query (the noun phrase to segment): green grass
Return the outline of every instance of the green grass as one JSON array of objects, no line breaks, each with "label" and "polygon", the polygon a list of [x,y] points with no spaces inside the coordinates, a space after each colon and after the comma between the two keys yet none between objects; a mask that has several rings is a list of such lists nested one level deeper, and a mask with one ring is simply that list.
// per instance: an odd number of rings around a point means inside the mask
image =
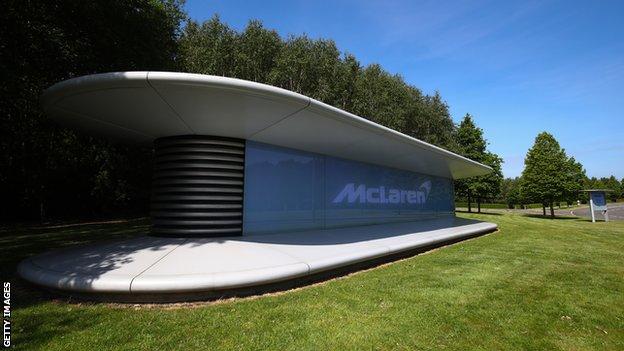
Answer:
[{"label": "green grass", "polygon": [[62,245],[71,245],[107,237],[109,231],[120,237],[135,235],[147,229],[143,222],[35,230],[7,229],[18,237],[4,237],[0,254],[3,270],[14,283],[13,340],[18,349],[33,350],[141,349],[270,350],[416,349],[447,350],[494,349],[498,350],[555,349],[574,350],[603,349],[624,350],[624,222],[594,223],[577,219],[546,219],[516,215],[476,215],[460,214],[460,216],[496,222],[501,227],[498,232],[349,276],[289,292],[256,298],[237,299],[191,307],[125,307],[103,304],[76,304],[51,300],[36,290],[22,286],[14,276],[15,265],[22,257]]}]

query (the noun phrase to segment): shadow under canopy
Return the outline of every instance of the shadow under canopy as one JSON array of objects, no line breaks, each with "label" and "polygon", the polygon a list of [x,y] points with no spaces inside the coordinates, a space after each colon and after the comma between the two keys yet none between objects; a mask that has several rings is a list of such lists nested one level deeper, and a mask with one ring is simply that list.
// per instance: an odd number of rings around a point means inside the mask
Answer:
[{"label": "shadow under canopy", "polygon": [[80,293],[103,294],[168,294],[227,290],[273,283],[310,275],[369,260],[439,243],[456,240],[496,230],[496,224],[453,217],[445,217],[431,220],[320,230],[315,230],[267,235],[213,238],[175,238],[141,237],[53,251],[24,260],[18,267],[19,274],[28,281],[54,289]]}]

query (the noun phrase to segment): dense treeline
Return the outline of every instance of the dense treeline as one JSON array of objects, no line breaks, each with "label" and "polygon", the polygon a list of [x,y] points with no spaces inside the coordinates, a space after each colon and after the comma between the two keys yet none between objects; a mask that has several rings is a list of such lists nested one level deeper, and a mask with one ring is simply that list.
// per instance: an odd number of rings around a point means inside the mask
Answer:
[{"label": "dense treeline", "polygon": [[185,16],[178,1],[134,0],[93,1],[31,0],[9,0],[4,2],[0,17],[0,129],[2,133],[0,140],[0,218],[4,220],[28,220],[43,217],[67,217],[121,214],[123,210],[145,213],[150,186],[145,184],[149,178],[151,151],[130,147],[114,146],[105,141],[59,127],[48,121],[39,107],[39,97],[44,89],[59,81],[81,75],[113,71],[140,70],[175,70],[180,26]]},{"label": "dense treeline", "polygon": [[[584,181],[584,189],[608,189],[613,191],[606,194],[608,200],[615,202],[620,199],[624,198],[624,177],[619,182],[615,176],[611,175],[610,177],[606,177],[596,178],[597,177],[586,178]],[[583,193],[580,197],[580,201],[587,202],[588,200],[588,193]]]},{"label": "dense treeline", "polygon": [[[524,197],[520,190],[520,177],[506,178],[502,181],[501,190],[498,196],[490,200],[496,203],[505,204],[510,208],[527,205],[533,202],[529,199]],[[615,202],[624,198],[624,178],[618,181],[615,176],[597,178],[593,177],[589,178],[585,177],[582,181],[580,189],[608,189],[613,191],[606,194],[609,201]],[[585,205],[588,201],[588,194],[584,192],[579,192],[561,201],[556,201],[556,205],[572,205],[579,201]]]},{"label": "dense treeline", "polygon": [[[534,201],[521,191],[521,176],[514,178],[507,178],[502,181],[501,187],[501,191],[498,196],[492,198],[492,202],[507,204],[508,208],[521,207],[528,204],[534,203]],[[609,201],[614,202],[624,198],[624,178],[618,181],[615,176],[597,178],[595,177],[582,177],[576,189],[608,189],[613,191],[606,194]],[[555,200],[555,205],[572,205],[579,201],[582,203],[588,203],[588,194],[584,192],[576,192],[568,192],[566,197]]]},{"label": "dense treeline", "polygon": [[417,138],[446,148],[455,149],[453,134],[455,129],[448,107],[439,94],[427,95],[405,82],[401,76],[390,74],[377,64],[363,67],[353,55],[341,53],[332,40],[312,39],[304,35],[282,39],[275,31],[264,28],[260,22],[252,20],[242,32],[236,32],[216,16],[204,23],[188,22],[180,39],[180,69],[190,72],[233,77],[269,84],[297,92],[353,113]]},{"label": "dense treeline", "polygon": [[488,149],[483,133],[468,114],[457,127],[453,122],[447,105],[438,92],[428,95],[376,64],[364,66],[352,55],[340,51],[332,40],[310,38],[304,35],[284,37],[253,20],[241,31],[234,30],[216,16],[202,23],[188,20],[180,0],[126,0],[79,2],[64,0],[8,0],[0,14],[0,127],[3,133],[0,139],[0,218],[5,221],[76,217],[104,216],[146,213],[150,189],[152,150],[112,144],[105,140],[71,131],[49,121],[40,110],[39,97],[44,89],[61,80],[93,73],[135,70],[169,70],[227,76],[269,84],[298,92],[491,166],[495,170],[491,175],[456,182],[458,200],[479,205],[485,201],[505,202],[510,206],[538,201],[548,206],[561,201],[571,203],[587,196],[576,191],[581,188],[608,188],[615,191],[608,196],[613,200],[624,196],[624,179],[585,177],[582,166],[564,153],[551,135],[540,135],[528,156],[523,177],[503,180],[501,170],[502,160]]},{"label": "dense treeline", "polygon": [[4,220],[20,220],[139,213],[145,213],[149,197],[151,150],[128,146],[113,145],[104,140],[68,130],[49,121],[42,113],[38,99],[44,89],[61,80],[92,73],[134,70],[171,70],[228,76],[270,84],[301,93],[439,146],[456,150],[455,127],[446,104],[438,93],[427,95],[376,64],[362,66],[353,55],[342,53],[331,40],[312,39],[304,35],[283,38],[257,21],[251,21],[244,30],[237,32],[215,17],[203,23],[189,22],[178,0],[152,0],[76,2],[70,1],[11,1],[6,3],[0,17],[0,48],[2,75],[0,86],[1,99],[0,184],[3,200],[0,206],[0,217]]},{"label": "dense treeline", "polygon": [[487,201],[505,202],[510,206],[538,201],[548,206],[561,201],[571,203],[587,196],[576,191],[581,188],[608,188],[615,191],[608,196],[613,200],[624,196],[624,179],[606,178],[587,178],[581,165],[563,151],[549,133],[541,133],[528,155],[523,178],[502,179],[501,159],[489,150],[482,131],[468,114],[457,127],[453,122],[447,105],[438,92],[428,95],[376,64],[364,66],[352,55],[340,51],[332,40],[310,38],[304,35],[284,37],[253,20],[241,31],[234,30],[216,16],[202,23],[189,20],[183,10],[181,0],[125,0],[78,2],[67,0],[8,0],[0,14],[0,127],[3,133],[0,139],[0,219],[7,221],[58,218],[104,216],[146,213],[150,189],[152,150],[112,144],[105,140],[71,131],[49,121],[40,110],[39,97],[44,89],[61,80],[93,73],[136,70],[169,70],[227,76],[274,85],[309,96],[425,141],[451,150],[492,167],[495,171],[487,176],[456,182],[458,200],[478,204]]}]

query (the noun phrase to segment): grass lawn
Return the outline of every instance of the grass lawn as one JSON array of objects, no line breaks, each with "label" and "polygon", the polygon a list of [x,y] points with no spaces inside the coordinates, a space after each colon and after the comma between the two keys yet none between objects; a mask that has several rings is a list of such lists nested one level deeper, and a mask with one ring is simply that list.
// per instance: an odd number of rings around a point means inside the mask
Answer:
[{"label": "grass lawn", "polygon": [[[18,349],[37,350],[129,349],[248,350],[437,349],[467,350],[472,349],[563,349],[568,350],[601,349],[624,350],[624,222],[594,223],[577,219],[545,219],[514,214],[482,215],[458,214],[463,217],[474,218],[499,223],[498,232],[376,268],[312,286],[274,295],[181,307],[164,306],[151,308],[102,304],[76,304],[52,300],[46,295],[19,282],[14,273],[17,262],[26,256],[64,245],[72,245],[114,236],[121,237],[136,235],[146,230],[146,223],[139,221],[119,224],[87,225],[45,229],[5,229],[0,233],[2,274],[13,282],[13,342]],[[8,231],[17,236],[6,237]]]}]

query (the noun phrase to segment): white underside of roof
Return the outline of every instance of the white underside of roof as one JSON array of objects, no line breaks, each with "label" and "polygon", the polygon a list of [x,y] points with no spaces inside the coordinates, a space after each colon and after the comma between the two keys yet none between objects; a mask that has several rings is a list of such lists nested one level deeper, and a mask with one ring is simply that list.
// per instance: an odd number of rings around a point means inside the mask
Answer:
[{"label": "white underside of roof", "polygon": [[265,235],[213,238],[168,238],[144,237],[78,247],[50,252],[24,260],[18,267],[19,274],[28,281],[51,288],[77,292],[143,294],[197,292],[240,288],[273,283],[301,277],[392,254],[495,230],[496,224],[450,217],[415,222],[399,223]]},{"label": "white underside of roof", "polygon": [[48,114],[63,124],[96,134],[132,142],[149,142],[158,137],[189,134],[224,136],[250,140],[322,154],[455,179],[486,174],[492,171],[489,167],[302,95],[272,86],[237,79],[195,74],[164,72],[122,72],[86,76],[63,81],[46,90],[42,98],[43,107]]}]

